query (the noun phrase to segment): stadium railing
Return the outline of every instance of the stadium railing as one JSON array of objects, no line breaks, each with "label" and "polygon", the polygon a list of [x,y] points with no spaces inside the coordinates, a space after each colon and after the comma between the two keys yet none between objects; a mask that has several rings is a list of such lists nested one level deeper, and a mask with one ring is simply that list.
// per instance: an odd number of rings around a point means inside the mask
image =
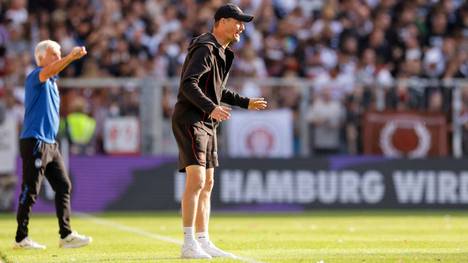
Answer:
[{"label": "stadium railing", "polygon": [[[141,153],[155,155],[176,155],[176,146],[170,131],[170,120],[164,118],[161,104],[164,87],[169,87],[172,91],[173,96],[176,96],[179,83],[179,78],[164,79],[147,77],[149,78],[67,78],[60,80],[60,86],[64,88],[77,88],[100,89],[112,87],[131,87],[138,88],[140,92],[140,108],[141,136]],[[429,87],[440,87],[452,90],[452,99],[451,103],[452,115],[452,126],[451,147],[453,156],[459,158],[463,155],[462,144],[462,122],[460,118],[463,105],[462,96],[462,88],[468,87],[468,80],[462,79],[439,80],[435,79],[412,78],[393,81],[390,85],[383,86],[375,83],[375,105],[378,110],[385,110],[385,90],[400,84],[409,86],[413,89],[421,91]],[[310,156],[309,139],[309,126],[305,118],[310,103],[311,89],[316,84],[313,80],[298,78],[231,78],[227,86],[239,86],[248,81],[262,87],[278,88],[283,87],[297,87],[300,91],[299,116],[297,125],[299,132],[299,139],[300,145],[296,155],[304,157]],[[226,140],[222,137],[220,141]]]}]

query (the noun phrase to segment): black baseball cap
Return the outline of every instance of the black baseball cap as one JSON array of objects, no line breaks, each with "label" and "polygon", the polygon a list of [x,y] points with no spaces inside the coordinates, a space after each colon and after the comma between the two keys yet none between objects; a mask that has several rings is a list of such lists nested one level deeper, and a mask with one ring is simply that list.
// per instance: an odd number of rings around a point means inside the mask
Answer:
[{"label": "black baseball cap", "polygon": [[244,14],[242,10],[237,6],[233,4],[227,4],[220,7],[219,7],[214,16],[216,22],[222,18],[233,18],[240,21],[246,22],[250,22],[254,18],[252,15]]}]

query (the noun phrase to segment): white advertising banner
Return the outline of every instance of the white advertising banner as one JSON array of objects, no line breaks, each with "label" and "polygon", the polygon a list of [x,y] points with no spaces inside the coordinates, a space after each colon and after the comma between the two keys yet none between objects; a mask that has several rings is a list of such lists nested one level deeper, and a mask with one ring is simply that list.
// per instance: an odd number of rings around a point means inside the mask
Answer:
[{"label": "white advertising banner", "polygon": [[3,123],[0,124],[0,173],[13,173],[16,169],[16,161],[18,150],[18,136],[17,132],[16,123],[12,118],[6,117]]},{"label": "white advertising banner", "polygon": [[104,125],[104,149],[106,153],[113,154],[135,154],[139,152],[140,148],[140,131],[139,122],[136,117],[120,117],[118,118],[109,118],[105,120]]},{"label": "white advertising banner", "polygon": [[292,112],[288,109],[281,110],[261,111],[234,111],[229,121],[226,122],[228,141],[228,152],[231,157],[278,157],[285,158],[293,156],[293,121]]}]

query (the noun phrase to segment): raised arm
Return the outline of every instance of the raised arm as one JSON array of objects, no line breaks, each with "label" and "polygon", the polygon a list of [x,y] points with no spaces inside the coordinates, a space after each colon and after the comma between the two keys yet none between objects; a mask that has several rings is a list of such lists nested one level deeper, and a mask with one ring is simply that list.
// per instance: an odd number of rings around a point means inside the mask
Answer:
[{"label": "raised arm", "polygon": [[[44,82],[49,78],[53,76],[58,74],[60,72],[72,62],[75,60],[79,59],[88,53],[87,52],[85,48],[86,47],[74,47],[70,53],[66,56],[65,57],[53,62],[46,66],[42,69],[39,75],[40,82]],[[54,55],[61,56],[60,55],[59,51],[55,51],[49,48],[48,52],[57,52],[59,53],[54,53]]]}]

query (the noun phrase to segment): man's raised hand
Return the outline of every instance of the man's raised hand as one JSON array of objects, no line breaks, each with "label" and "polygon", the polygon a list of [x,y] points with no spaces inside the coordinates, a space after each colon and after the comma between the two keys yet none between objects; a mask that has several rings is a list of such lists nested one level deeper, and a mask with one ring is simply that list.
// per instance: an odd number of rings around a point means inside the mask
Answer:
[{"label": "man's raised hand", "polygon": [[87,54],[86,48],[83,46],[81,47],[74,47],[70,53],[70,55],[74,60],[79,59],[85,55]]}]

